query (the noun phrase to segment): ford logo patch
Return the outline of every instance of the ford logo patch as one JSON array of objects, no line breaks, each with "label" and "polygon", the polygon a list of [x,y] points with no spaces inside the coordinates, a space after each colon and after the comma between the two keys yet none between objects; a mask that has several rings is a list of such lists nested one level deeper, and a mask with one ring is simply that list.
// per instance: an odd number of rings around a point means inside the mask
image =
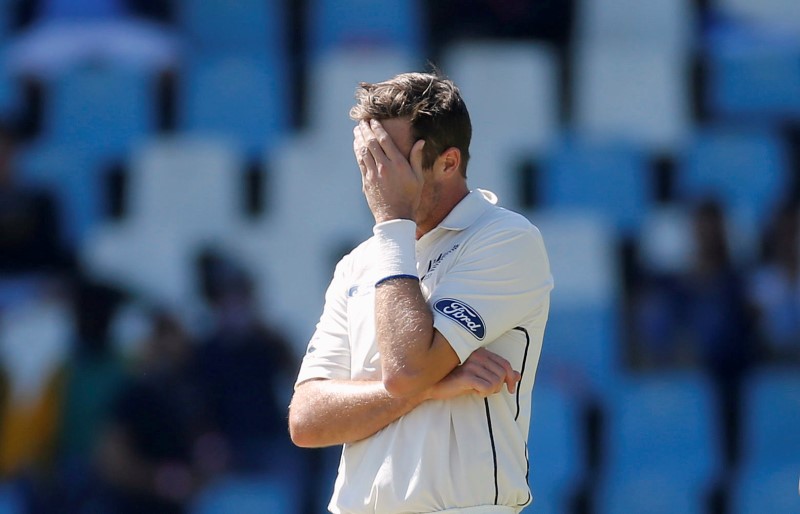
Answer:
[{"label": "ford logo patch", "polygon": [[482,340],[485,336],[485,326],[483,320],[475,310],[463,302],[454,299],[444,298],[437,301],[434,305],[434,309],[449,318],[457,322],[473,334],[478,340]]}]

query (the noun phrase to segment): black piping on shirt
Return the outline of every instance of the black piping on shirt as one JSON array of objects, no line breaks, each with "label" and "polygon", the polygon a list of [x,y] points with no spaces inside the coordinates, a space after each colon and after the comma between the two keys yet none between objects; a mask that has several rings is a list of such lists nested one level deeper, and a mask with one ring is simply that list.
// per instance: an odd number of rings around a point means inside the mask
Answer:
[{"label": "black piping on shirt", "polygon": [[498,478],[498,474],[497,455],[493,431],[490,409],[488,400],[485,396],[484,400],[487,423],[492,450],[493,460],[494,487],[495,491],[494,500],[494,505],[497,505],[499,495]]},{"label": "black piping on shirt", "polygon": [[[498,474],[497,455],[493,431],[491,415],[488,398],[484,398],[485,409],[488,429],[492,449],[493,461],[494,488],[495,490],[494,501],[493,505],[498,505],[499,495]],[[530,343],[530,337],[528,331],[523,327],[515,327],[514,330],[518,330],[524,333],[526,339],[526,343],[520,373],[521,376],[520,381],[521,384],[524,375]],[[515,421],[517,420],[520,412],[520,388],[518,383],[516,393],[516,408]],[[529,473],[529,459],[526,442],[525,446],[526,468],[526,483]]]},{"label": "black piping on shirt", "polygon": [[[520,385],[524,377],[530,343],[530,337],[528,331],[523,327],[516,327],[513,329],[523,332],[526,339],[526,343],[520,373],[521,376],[520,381],[517,385],[516,394],[516,407],[517,409],[515,417],[515,421],[517,420],[520,412]],[[526,484],[529,480],[530,466],[527,442],[525,440],[524,445],[526,464]],[[527,501],[519,506],[527,505],[531,500],[530,491],[529,493]]]},{"label": "black piping on shirt", "polygon": [[526,366],[528,353],[530,344],[530,337],[528,331],[523,327],[515,327],[514,330],[520,331],[524,333],[526,339],[526,343],[525,348],[523,359],[520,371],[521,376],[520,381],[517,385],[516,394],[516,409],[515,421],[517,420],[520,413],[520,385],[523,379]]}]

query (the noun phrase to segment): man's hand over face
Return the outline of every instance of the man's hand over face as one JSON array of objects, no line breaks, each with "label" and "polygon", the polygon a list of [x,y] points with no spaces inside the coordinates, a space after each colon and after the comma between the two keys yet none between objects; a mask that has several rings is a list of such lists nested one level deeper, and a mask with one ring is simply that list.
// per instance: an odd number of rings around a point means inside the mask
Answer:
[{"label": "man's hand over face", "polygon": [[376,120],[360,122],[354,129],[354,151],[362,176],[362,188],[369,206],[377,223],[397,219],[408,219],[416,221],[416,213],[419,206],[424,181],[421,164],[422,160],[421,152],[424,145],[424,140],[419,140],[414,143],[408,156],[404,155],[382,124]]}]

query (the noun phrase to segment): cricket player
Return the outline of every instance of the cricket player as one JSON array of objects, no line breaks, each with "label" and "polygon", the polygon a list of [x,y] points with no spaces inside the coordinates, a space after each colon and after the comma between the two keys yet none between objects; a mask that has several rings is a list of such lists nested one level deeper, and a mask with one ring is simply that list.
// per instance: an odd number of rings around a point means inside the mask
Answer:
[{"label": "cricket player", "polygon": [[469,114],[456,85],[436,74],[406,73],[377,84],[360,83],[350,115],[355,121],[353,148],[362,178],[363,191],[375,221],[373,235],[339,262],[326,293],[324,309],[299,371],[289,413],[290,434],[295,444],[305,447],[344,446],[329,510],[335,514],[398,513],[507,514],[518,512],[529,503],[527,441],[533,384],[540,353],[553,283],[541,234],[525,217],[501,208],[492,192],[468,188],[466,176],[471,130]]}]

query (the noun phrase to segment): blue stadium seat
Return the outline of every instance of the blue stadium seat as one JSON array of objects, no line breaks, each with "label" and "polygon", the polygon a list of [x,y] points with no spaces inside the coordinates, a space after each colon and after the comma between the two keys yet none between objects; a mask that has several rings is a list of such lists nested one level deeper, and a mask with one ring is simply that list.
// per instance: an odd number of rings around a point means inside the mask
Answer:
[{"label": "blue stadium seat", "polygon": [[620,478],[611,476],[595,498],[594,509],[594,514],[706,514],[708,511],[703,494],[699,494],[679,479],[674,479],[668,476],[649,474],[644,466],[642,475]]},{"label": "blue stadium seat", "polygon": [[[575,394],[585,396],[587,401],[604,401],[608,391],[612,387],[620,366],[620,338],[618,310],[612,306],[565,306],[555,302],[551,307],[545,334],[539,371],[546,376],[552,375],[552,379],[567,382]],[[554,288],[553,295],[558,293]]]},{"label": "blue stadium seat", "polygon": [[262,514],[269,513],[296,514],[301,512],[302,502],[296,488],[288,487],[287,481],[274,476],[248,476],[242,477],[230,476],[211,486],[202,492],[190,510],[190,514]]},{"label": "blue stadium seat", "polygon": [[800,4],[794,0],[761,0],[757,1],[747,0],[714,0],[713,4],[717,11],[727,17],[746,25],[751,25],[762,29],[767,28],[766,32],[770,32],[795,37],[800,26]]},{"label": "blue stadium seat", "polygon": [[629,479],[651,479],[657,482],[669,480],[674,487],[692,489],[700,498],[714,485],[721,470],[722,454],[720,439],[720,417],[716,394],[709,379],[698,371],[671,371],[627,376],[620,380],[606,411],[604,475],[609,482],[606,486],[612,488],[623,486]]},{"label": "blue stadium seat", "polygon": [[712,48],[709,54],[708,86],[705,92],[706,100],[713,114],[720,118],[777,122],[800,119],[800,97],[797,93],[800,87],[800,42],[789,45],[734,45]]},{"label": "blue stadium seat", "polygon": [[111,18],[125,15],[124,1],[120,0],[41,0],[37,6],[37,13],[39,21],[87,20],[93,18]]},{"label": "blue stadium seat", "polygon": [[133,144],[153,133],[156,127],[157,115],[154,80],[147,71],[128,67],[106,65],[81,67],[71,70],[47,84],[47,101],[45,105],[43,138],[47,143],[61,144],[85,151],[101,157],[111,156],[118,157],[124,155]]},{"label": "blue stadium seat", "polygon": [[565,138],[544,158],[540,172],[539,189],[543,206],[581,208],[595,211],[598,216],[606,217],[622,233],[635,234],[652,205],[651,196],[654,190],[652,177],[645,154],[641,149],[634,145],[618,142],[603,142],[578,138]]},{"label": "blue stadium seat", "polygon": [[592,42],[615,39],[649,44],[666,48],[687,48],[693,43],[695,16],[695,12],[692,0],[651,0],[645,3],[638,0],[577,0],[577,16],[576,25],[577,39]]},{"label": "blue stadium seat", "polygon": [[741,416],[742,432],[741,459],[743,468],[777,468],[783,465],[800,464],[800,370],[791,366],[784,368],[765,367],[754,372],[747,378],[743,388],[743,396]]},{"label": "blue stadium seat", "polygon": [[243,156],[224,140],[185,136],[156,138],[136,148],[131,154],[126,202],[128,210],[124,222],[105,223],[90,233],[81,250],[82,264],[96,276],[113,278],[114,282],[161,301],[180,302],[190,301],[196,292],[191,263],[198,249],[208,244],[217,244],[243,222],[239,191]]},{"label": "blue stadium seat", "polygon": [[229,56],[216,59],[199,59],[191,64],[185,74],[179,102],[179,128],[187,132],[226,137],[235,141],[252,156],[261,156],[262,152],[272,149],[279,139],[287,134],[289,127],[289,110],[290,106],[286,62],[280,59],[267,66],[247,57]]},{"label": "blue stadium seat", "polygon": [[573,80],[573,114],[575,130],[578,134],[601,138],[622,139],[633,142],[655,152],[678,152],[690,134],[692,125],[690,92],[686,84],[686,71],[690,65],[690,48],[676,48],[642,39],[609,37],[597,40],[578,40],[570,63]]},{"label": "blue stadium seat", "polygon": [[104,161],[93,156],[89,153],[65,144],[37,144],[25,148],[19,157],[18,163],[21,180],[25,183],[43,186],[53,191],[58,202],[65,231],[66,242],[71,248],[76,248],[83,243],[93,227],[102,221],[108,211],[108,200],[103,187],[106,167]]},{"label": "blue stadium seat", "polygon": [[308,83],[314,86],[309,88],[306,100],[309,125],[309,130],[319,135],[326,144],[332,141],[349,149],[349,155],[352,159],[352,129],[354,125],[348,114],[354,103],[354,92],[360,81],[375,82],[388,79],[397,74],[409,71],[418,65],[413,56],[405,51],[388,48],[337,48],[332,50],[323,58],[314,59],[309,62]]},{"label": "blue stadium seat", "polygon": [[800,495],[798,489],[798,482],[800,478],[800,472],[796,459],[793,464],[772,467],[756,470],[744,470],[734,482],[731,492],[731,514],[795,514],[800,511]]},{"label": "blue stadium seat", "polygon": [[309,56],[313,59],[326,54],[330,51],[344,47],[385,47],[405,51],[412,55],[422,55],[425,43],[424,36],[427,29],[421,0],[386,0],[379,2],[368,0],[308,0],[306,9],[308,38],[307,45]]},{"label": "blue stadium seat", "polygon": [[22,514],[28,510],[21,493],[12,483],[5,483],[0,486],[0,514]]},{"label": "blue stadium seat", "polygon": [[583,430],[582,405],[578,399],[567,394],[552,383],[538,378],[534,391],[532,415],[528,440],[528,447],[530,468],[529,481],[533,497],[532,510],[538,513],[566,514],[571,497],[581,485],[586,473],[585,435]]},{"label": "blue stadium seat", "polygon": [[243,220],[241,214],[243,210],[239,193],[240,181],[245,159],[228,140],[207,137],[175,136],[153,139],[135,149],[130,156],[129,168],[130,174],[127,200],[130,221],[152,230],[167,229],[176,241],[189,242],[212,239],[226,233]]},{"label": "blue stadium seat", "polygon": [[287,29],[288,23],[286,9],[289,0],[177,0],[178,23],[188,38],[194,52],[205,57],[236,55],[258,58],[266,56],[286,55],[288,51]]},{"label": "blue stadium seat", "polygon": [[[560,125],[558,107],[560,102],[559,71],[558,57],[554,49],[544,44],[535,42],[463,41],[448,45],[443,61],[443,70],[459,87],[468,106],[473,128],[468,175],[472,184],[492,191],[497,194],[501,205],[511,209],[519,209],[519,178],[517,170],[520,159],[544,154],[557,139]],[[506,84],[503,95],[497,95],[497,77],[503,77]]]},{"label": "blue stadium seat", "polygon": [[762,225],[771,212],[772,206],[778,203],[788,187],[788,157],[784,143],[776,133],[770,130],[756,127],[744,128],[733,126],[714,126],[698,130],[678,166],[676,180],[677,194],[686,200],[711,195],[721,200],[734,218],[740,217]]},{"label": "blue stadium seat", "polygon": [[528,217],[540,230],[547,248],[553,277],[556,285],[552,293],[548,323],[544,338],[539,376],[564,381],[574,394],[586,397],[587,401],[601,401],[613,384],[620,362],[620,343],[617,306],[620,298],[620,272],[617,261],[615,232],[611,226],[593,212],[563,209],[542,209],[528,213]]},{"label": "blue stadium seat", "polygon": [[[0,68],[0,115],[7,119],[14,119],[22,113],[23,100],[22,95],[22,89],[20,83],[13,77]],[[0,9],[3,9],[2,4],[0,4]],[[1,40],[3,35],[0,35]]]}]

